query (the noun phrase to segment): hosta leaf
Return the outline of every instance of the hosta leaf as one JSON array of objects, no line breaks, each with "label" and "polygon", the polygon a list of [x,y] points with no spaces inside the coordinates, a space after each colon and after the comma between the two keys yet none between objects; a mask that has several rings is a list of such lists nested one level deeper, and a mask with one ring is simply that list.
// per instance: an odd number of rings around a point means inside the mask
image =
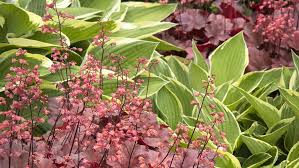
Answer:
[{"label": "hosta leaf", "polygon": [[283,161],[278,165],[276,165],[272,168],[285,168],[287,164],[287,161],[285,160]]},{"label": "hosta leaf", "polygon": [[164,59],[165,58],[155,58],[156,61],[157,59],[159,63],[154,65],[152,65],[151,72],[157,75],[158,76],[162,75],[161,74],[168,77],[176,79],[176,78],[170,67]]},{"label": "hosta leaf", "polygon": [[259,87],[262,87],[269,84],[269,83],[273,83],[277,84],[279,83],[282,71],[282,68],[273,68],[273,69],[266,71],[261,82],[260,81]]},{"label": "hosta leaf", "polygon": [[5,19],[5,25],[7,28],[7,33],[11,33],[12,35],[13,36],[18,37],[25,34],[30,31],[32,30],[36,30],[38,27],[42,25],[42,21],[41,17],[33,13],[27,11],[12,4],[8,4],[0,2],[0,15],[4,17]]},{"label": "hosta leaf", "polygon": [[[241,131],[237,122],[236,119],[233,114],[226,106],[222,104],[219,100],[215,99],[212,100],[208,98],[206,98],[204,103],[204,107],[201,113],[200,118],[205,121],[212,121],[213,119],[210,115],[210,113],[217,111],[218,112],[223,112],[224,114],[224,123],[220,124],[218,127],[216,132],[218,132],[220,130],[224,132],[225,132],[227,141],[228,141],[229,149],[227,149],[231,152],[235,149],[237,141],[238,138],[241,133]],[[212,110],[209,106],[211,104],[212,104],[216,105],[216,109]],[[202,102],[202,97],[198,97],[198,101],[201,102]],[[195,114],[192,115],[195,117],[196,117],[198,112],[198,109],[197,109]]]},{"label": "hosta leaf", "polygon": [[221,44],[217,49],[213,51],[209,58],[211,63],[210,72],[212,74],[216,75],[215,84],[218,86],[226,82],[231,81],[235,81],[243,75],[246,67],[247,67],[249,60],[248,54],[248,50],[246,44],[244,40],[243,33],[238,33],[238,34]]},{"label": "hosta leaf", "polygon": [[[34,33],[34,34],[26,38],[28,39],[37,41],[45,43],[54,44],[52,45],[60,46],[60,35],[56,34],[47,33],[43,33],[39,31],[35,32]],[[66,44],[69,46],[70,46],[70,41],[67,36],[62,33],[63,34],[61,34],[64,39]],[[39,44],[34,47],[36,48],[40,48],[41,45],[42,47],[42,44]],[[27,45],[31,45],[29,44],[31,43],[27,44]]]},{"label": "hosta leaf", "polygon": [[188,80],[191,88],[197,91],[204,91],[203,84],[202,80],[203,81],[207,81],[208,79],[208,74],[205,70],[193,63],[192,63],[189,65],[190,67],[188,75]]},{"label": "hosta leaf", "polygon": [[159,44],[157,48],[157,50],[162,51],[168,51],[172,50],[176,51],[180,51],[184,50],[180,48],[179,47],[167,42],[168,41],[165,41],[154,36],[150,36],[150,37],[143,39],[145,40],[155,42],[159,42]]},{"label": "hosta leaf", "polygon": [[272,127],[275,124],[280,120],[280,114],[277,108],[266,102],[248,93],[242,89],[237,87],[236,87],[238,90],[247,100],[257,112],[257,113],[264,121],[267,125],[268,127]]},{"label": "hosta leaf", "polygon": [[81,5],[80,0],[72,0],[71,8],[72,7],[81,7]]},{"label": "hosta leaf", "polygon": [[241,135],[241,141],[246,144],[246,145],[252,154],[263,153],[261,152],[266,152],[272,148],[273,147],[269,144],[261,140],[243,135]]},{"label": "hosta leaf", "polygon": [[[45,80],[52,83],[60,83],[66,80],[67,78],[66,74],[64,69],[63,69],[61,74],[60,72],[52,73],[48,74],[41,77],[41,79]],[[77,74],[79,72],[80,68],[79,66],[73,66],[69,68],[70,70],[73,74]]]},{"label": "hosta leaf", "polygon": [[110,16],[115,12],[119,11],[120,10],[120,6],[121,0],[80,0],[81,6],[84,7],[95,8],[103,11],[104,12],[103,16],[102,21],[105,21],[110,20]]},{"label": "hosta leaf", "polygon": [[299,103],[298,105],[299,97],[299,93],[295,91],[287,89],[281,88],[279,88],[279,90],[281,94],[284,99],[292,109],[294,113],[298,118],[299,116]]},{"label": "hosta leaf", "polygon": [[233,168],[241,168],[241,165],[238,159],[232,154],[228,152],[226,152],[222,155],[224,156],[218,157],[216,158],[216,162],[215,167],[218,168],[222,168],[226,167]]},{"label": "hosta leaf", "polygon": [[[150,3],[145,3],[141,4],[141,2],[130,2],[131,3],[125,3],[129,8],[126,16],[124,20],[126,22],[135,22],[152,21],[156,21],[158,22],[163,20],[168,16],[175,11],[177,5],[175,4],[170,4],[164,5],[157,3],[156,4]],[[138,5],[139,6],[134,5],[134,3],[136,4],[137,3]]]},{"label": "hosta leaf", "polygon": [[280,86],[285,87],[283,88],[287,88],[289,87],[289,83],[293,73],[293,70],[289,68],[283,67],[282,66],[282,71],[280,81]]},{"label": "hosta leaf", "polygon": [[47,95],[49,97],[56,97],[61,95],[61,92],[57,89],[56,84],[53,83],[49,81],[45,80],[43,80],[41,85],[40,86],[41,91],[42,89],[43,94]]},{"label": "hosta leaf", "polygon": [[242,142],[246,145],[250,152],[254,155],[254,154],[263,153],[267,153],[273,156],[264,163],[262,164],[264,165],[259,167],[263,167],[272,168],[275,162],[277,161],[278,157],[278,151],[277,147],[271,145],[263,141],[250,137],[243,135],[241,137]]},{"label": "hosta leaf", "polygon": [[245,161],[242,166],[244,168],[258,168],[272,157],[270,154],[263,152],[261,153],[257,153],[253,155],[252,155],[247,159]]},{"label": "hosta leaf", "polygon": [[290,79],[288,88],[292,90],[296,90],[299,86],[299,82],[298,77],[299,77],[297,71],[298,70],[294,70],[292,75]]},{"label": "hosta leaf", "polygon": [[70,39],[71,43],[74,43],[80,41],[89,39],[93,37],[97,34],[98,34],[100,30],[106,31],[110,31],[114,29],[115,29],[116,25],[113,21],[101,22],[89,22],[81,20],[70,19],[66,19],[62,25],[62,32]]},{"label": "hosta leaf", "polygon": [[[241,77],[238,81],[236,81],[233,85],[241,88],[249,93],[250,93],[258,86],[262,79],[264,74],[264,72],[250,72]],[[230,88],[226,97],[224,101],[224,103],[229,105],[230,104],[234,103],[241,99],[243,97],[241,93],[234,87],[230,87]]]},{"label": "hosta leaf", "polygon": [[[57,8],[67,8],[70,4],[71,6],[72,0],[57,0],[56,4]],[[53,1],[51,0],[47,0],[48,3],[51,3]]]},{"label": "hosta leaf", "polygon": [[1,14],[0,16],[0,27],[2,27],[2,29],[5,23],[5,19]]},{"label": "hosta leaf", "polygon": [[188,116],[192,116],[193,106],[191,104],[192,99],[193,101],[193,96],[191,91],[184,85],[180,82],[176,80],[167,78],[170,82],[166,85],[167,88],[177,96],[182,106],[183,112],[184,114]]},{"label": "hosta leaf", "polygon": [[293,62],[297,71],[298,76],[299,74],[299,57],[293,50],[292,53]]},{"label": "hosta leaf", "polygon": [[142,79],[144,79],[144,84],[143,82],[144,87],[142,87],[141,92],[140,90],[139,96],[143,98],[149,97],[155,94],[164,86],[169,82],[161,78],[156,76],[154,77],[149,77],[148,75],[146,76],[141,76]]},{"label": "hosta leaf", "polygon": [[54,47],[59,47],[58,45],[54,44],[52,44],[44,42],[31,39],[23,38],[8,38],[8,43],[0,43],[0,49],[5,48],[35,48],[46,49],[46,50],[50,49]]},{"label": "hosta leaf", "polygon": [[[102,13],[102,11],[98,9],[93,8],[79,7],[74,7],[70,8],[62,8],[57,10],[68,14],[75,17],[75,19],[81,19],[83,20],[92,16],[97,15],[101,13]],[[51,14],[55,14],[56,13],[52,10],[51,9]]]},{"label": "hosta leaf", "polygon": [[111,37],[119,37],[134,38],[143,39],[151,36],[162,31],[169,29],[175,26],[175,24],[167,22],[143,22],[135,23],[121,22],[120,25],[120,30],[111,34]]},{"label": "hosta leaf", "polygon": [[112,14],[110,19],[118,23],[123,21],[126,15],[128,10],[128,6],[127,6],[123,4],[121,4],[120,9],[120,11],[116,12],[115,12]]},{"label": "hosta leaf", "polygon": [[285,138],[284,145],[287,150],[290,150],[294,144],[296,144],[299,140],[299,118],[297,117],[295,121],[290,125],[286,135]]},{"label": "hosta leaf", "polygon": [[162,114],[166,117],[166,118],[163,120],[167,122],[172,129],[175,129],[178,123],[179,123],[182,121],[182,117],[183,111],[182,106],[179,100],[175,94],[165,87],[163,87],[158,93],[156,96],[155,101],[157,107]]},{"label": "hosta leaf", "polygon": [[209,72],[209,69],[204,57],[200,52],[197,47],[196,45],[196,41],[192,40],[192,49],[194,56],[193,60],[194,64],[198,65],[199,67],[203,69],[207,72]]},{"label": "hosta leaf", "polygon": [[299,142],[297,142],[291,149],[287,157],[287,161],[290,162],[291,162],[299,158]]},{"label": "hosta leaf", "polygon": [[[39,65],[39,71],[41,76],[44,75],[49,74],[48,68],[52,65],[52,61],[46,57],[42,55],[37,54],[33,54],[27,53],[24,57],[25,61],[26,59],[28,63],[28,68],[32,68],[36,65]],[[4,78],[7,73],[10,72],[10,68],[13,64],[11,62],[12,58],[16,57],[15,52],[16,54],[17,50],[12,50],[5,52],[0,55],[0,81],[1,81],[0,83],[4,84]]]},{"label": "hosta leaf", "polygon": [[30,0],[30,1],[26,7],[26,9],[40,16],[43,16],[45,14],[46,0]]},{"label": "hosta leaf", "polygon": [[188,74],[188,70],[189,71],[187,66],[180,62],[179,60],[172,56],[168,57],[166,57],[167,62],[169,66],[174,74],[177,80],[183,84],[187,87],[189,88]]},{"label": "hosta leaf", "polygon": [[265,135],[255,135],[258,139],[262,140],[270,144],[275,145],[279,139],[283,138],[283,136],[286,132],[288,130],[289,126],[295,119],[295,117],[291,118],[281,120],[270,128]]},{"label": "hosta leaf", "polygon": [[[154,51],[158,44],[156,43],[141,40],[131,39],[119,38],[111,41],[111,42],[115,42],[116,45],[110,46],[112,45],[108,44],[104,47],[104,53],[103,64],[109,66],[114,66],[109,57],[108,58],[109,54],[114,54],[127,57],[122,65],[122,69],[123,68],[131,70],[132,75],[136,71],[137,59],[143,57],[150,59]],[[95,47],[91,45],[87,53],[90,53],[94,55],[97,59],[101,60],[102,54],[103,52],[101,48],[97,47]],[[87,56],[85,56],[85,57],[82,64],[84,64],[86,60]]]},{"label": "hosta leaf", "polygon": [[297,158],[297,159],[287,164],[286,168],[298,168],[299,166],[299,158]]},{"label": "hosta leaf", "polygon": [[228,94],[228,90],[232,87],[230,83],[228,82],[226,83],[225,83],[217,87],[215,93],[215,97],[222,102],[226,99],[226,97]]}]

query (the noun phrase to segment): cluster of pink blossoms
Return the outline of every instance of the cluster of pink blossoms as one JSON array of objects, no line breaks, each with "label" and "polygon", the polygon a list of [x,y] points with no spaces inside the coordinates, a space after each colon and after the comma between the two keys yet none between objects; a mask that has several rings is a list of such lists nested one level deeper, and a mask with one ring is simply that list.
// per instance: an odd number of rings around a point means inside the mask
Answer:
[{"label": "cluster of pink blossoms", "polygon": [[3,167],[16,167],[16,162],[12,159],[21,157],[23,162],[29,165],[33,165],[33,149],[35,140],[33,136],[34,132],[33,131],[38,125],[44,123],[44,116],[48,114],[48,111],[46,107],[47,97],[43,95],[40,86],[42,81],[39,77],[38,66],[36,65],[31,69],[29,68],[29,64],[24,57],[26,50],[19,49],[16,53],[16,58],[12,59],[13,66],[10,68],[10,72],[6,76],[6,80],[7,82],[5,86],[4,97],[0,97],[0,104],[4,110],[0,112],[1,118],[5,119],[0,124],[0,156],[5,162],[0,164]]},{"label": "cluster of pink blossoms", "polygon": [[[19,69],[15,67],[10,70],[17,75],[8,75],[9,81],[6,86],[6,97],[0,99],[1,105],[6,105],[9,110],[1,113],[6,116],[6,120],[2,122],[0,127],[3,132],[1,136],[2,157],[0,165],[11,164],[12,168],[17,164],[23,167],[107,167],[168,167],[169,165],[177,167],[186,167],[194,165],[198,167],[214,167],[214,159],[218,157],[217,150],[206,147],[208,142],[213,142],[218,148],[225,149],[225,145],[220,142],[214,131],[215,127],[223,122],[223,113],[210,113],[213,120],[209,123],[197,123],[196,128],[204,134],[194,139],[188,135],[189,129],[186,125],[180,124],[175,131],[171,131],[167,126],[158,124],[149,99],[142,99],[137,95],[144,80],[138,79],[133,82],[128,81],[128,73],[118,73],[100,77],[99,73],[102,67],[100,62],[90,54],[86,63],[78,73],[70,73],[66,81],[59,84],[58,88],[63,95],[49,101],[50,111],[46,109],[46,99],[39,88],[41,81],[38,77],[37,67],[30,71],[23,68]],[[26,110],[29,106],[32,112],[41,111],[44,116],[50,116],[49,122],[53,127],[48,133],[40,137],[32,136],[37,124],[43,123],[44,119],[33,116],[24,119],[21,112],[30,113]],[[103,91],[100,84],[102,79],[109,80],[119,78],[119,83],[114,93],[108,98],[104,98]],[[138,68],[145,67],[148,62],[146,59],[138,59]],[[30,106],[35,101],[41,102],[42,109]],[[13,61],[20,63],[21,67],[27,64],[22,58]],[[53,59],[63,60],[64,54],[60,52],[60,56],[56,55]],[[184,148],[179,144],[190,142],[190,148]],[[24,50],[19,50],[17,55],[23,55]],[[62,73],[64,69],[60,69],[55,72]]]},{"label": "cluster of pink blossoms", "polygon": [[290,41],[294,34],[296,30],[296,21],[294,15],[295,17],[296,11],[296,6],[297,0],[294,1],[290,0],[291,1],[277,0],[274,1],[270,0],[263,0],[260,6],[259,7],[260,13],[257,17],[256,22],[255,28],[254,26],[253,32],[256,32],[262,35],[264,42],[273,44],[277,46],[280,46],[284,43],[288,44],[288,41]]},{"label": "cluster of pink blossoms", "polygon": [[[108,59],[116,66],[112,67],[106,67],[90,53],[85,63],[78,72],[73,72],[72,68],[76,64],[68,61],[69,51],[82,51],[82,49],[71,48],[66,44],[64,39],[60,39],[61,48],[53,48],[51,56],[54,63],[48,70],[52,73],[61,77],[61,82],[56,85],[61,96],[48,99],[42,92],[40,88],[43,81],[39,79],[38,66],[34,66],[31,70],[24,56],[27,51],[20,49],[16,54],[17,59],[13,59],[15,66],[11,68],[11,73],[7,75],[7,83],[5,87],[5,97],[0,97],[0,105],[5,106],[5,110],[0,109],[4,119],[0,124],[0,167],[11,167],[42,168],[46,167],[55,168],[71,168],[75,167],[86,168],[111,167],[115,168],[130,167],[146,168],[151,167],[159,168],[170,167],[214,167],[215,158],[219,156],[217,149],[225,150],[225,146],[215,132],[215,127],[223,122],[225,116],[220,112],[211,113],[211,123],[197,123],[194,127],[198,131],[202,132],[203,136],[197,137],[188,136],[191,129],[181,123],[174,132],[165,125],[158,124],[157,117],[153,112],[151,100],[142,98],[138,96],[144,81],[140,79],[129,80],[129,71],[122,67],[125,57],[106,53],[100,60]],[[104,50],[104,46],[109,40],[102,30],[93,40],[94,45]],[[150,71],[151,65],[158,62],[149,63],[147,59],[141,58],[137,60],[136,71],[144,69]],[[44,124],[51,125],[51,129],[42,135],[35,134],[39,127]],[[61,29],[50,26],[46,28],[45,33],[60,33]],[[104,91],[107,86],[106,81],[114,87],[112,94],[105,94]],[[57,10],[54,2],[47,5],[47,9]],[[207,148],[208,142],[214,143],[218,149]],[[43,21],[48,21],[54,18],[47,13]],[[58,15],[65,19],[70,17],[57,12]],[[103,72],[104,68],[112,70],[109,74]],[[191,145],[185,148],[180,143],[187,143]],[[213,96],[211,91],[207,96]]]}]

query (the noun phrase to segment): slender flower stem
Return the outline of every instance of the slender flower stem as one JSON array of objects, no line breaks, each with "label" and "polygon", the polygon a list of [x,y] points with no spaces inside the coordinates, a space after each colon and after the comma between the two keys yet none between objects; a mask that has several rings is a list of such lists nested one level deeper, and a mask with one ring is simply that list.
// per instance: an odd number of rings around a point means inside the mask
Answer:
[{"label": "slender flower stem", "polygon": [[[205,93],[202,100],[201,105],[200,105],[198,114],[196,120],[192,133],[187,145],[187,149],[189,148],[192,141],[192,139],[194,135],[196,128],[197,123],[198,123],[201,112],[205,101],[205,97],[206,98],[208,94],[208,90],[210,85],[209,80],[206,88]],[[181,164],[181,168],[182,168],[186,157],[186,153],[184,153],[183,159]]]}]

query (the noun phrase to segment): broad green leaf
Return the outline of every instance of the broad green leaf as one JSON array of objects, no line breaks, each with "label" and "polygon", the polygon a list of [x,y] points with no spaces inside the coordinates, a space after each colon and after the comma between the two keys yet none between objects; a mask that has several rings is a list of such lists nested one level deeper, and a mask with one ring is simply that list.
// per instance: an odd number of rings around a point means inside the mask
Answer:
[{"label": "broad green leaf", "polygon": [[[60,35],[56,34],[47,33],[43,33],[39,31],[34,32],[31,36],[30,36],[25,39],[28,39],[33,40],[45,43],[53,44],[54,45],[58,46],[62,45],[60,43]],[[64,39],[66,44],[69,46],[70,46],[70,41],[68,37],[64,34],[63,33],[61,34]],[[38,44],[34,47],[36,48],[40,48],[41,45],[42,47],[42,44]],[[29,44],[30,46],[30,43]]]},{"label": "broad green leaf", "polygon": [[0,15],[4,17],[6,22],[5,21],[5,25],[7,28],[7,33],[11,33],[12,36],[17,37],[18,37],[25,34],[30,31],[35,30],[42,25],[42,21],[41,17],[33,13],[27,11],[12,4],[0,3]]},{"label": "broad green leaf", "polygon": [[104,22],[89,22],[81,20],[70,19],[66,19],[62,25],[62,32],[70,39],[71,43],[73,43],[84,40],[90,39],[99,33],[100,30],[107,31],[109,32],[110,31],[116,28],[116,24],[112,21]]},{"label": "broad green leaf", "polygon": [[248,50],[246,44],[244,40],[243,33],[238,33],[238,34],[224,42],[215,50],[213,52],[209,57],[211,65],[210,73],[216,76],[215,83],[218,86],[226,82],[231,81],[235,81],[243,75],[247,66],[249,62]]},{"label": "broad green leaf", "polygon": [[[71,6],[72,0],[57,0],[56,5],[57,8],[67,8],[70,4]],[[47,0],[48,3],[51,3],[53,1],[51,0]]]},{"label": "broad green leaf", "polygon": [[279,83],[282,71],[282,68],[275,68],[271,69],[267,71],[266,70],[262,80],[259,85],[259,87],[263,87],[268,84],[273,82],[273,83],[277,84]]},{"label": "broad green leaf", "polygon": [[[39,65],[39,71],[41,76],[48,74],[49,74],[48,68],[52,65],[52,61],[46,57],[42,55],[37,54],[33,54],[27,53],[24,57],[25,61],[26,59],[28,63],[28,68],[32,68],[36,65]],[[3,85],[4,83],[4,78],[7,73],[10,72],[10,67],[14,65],[10,62],[13,60],[11,59],[16,57],[15,52],[16,54],[17,50],[10,50],[6,52],[5,52],[0,55],[0,80]]]},{"label": "broad green leaf", "polygon": [[158,93],[156,96],[155,101],[156,104],[160,112],[166,117],[164,121],[166,121],[172,129],[175,129],[178,123],[179,123],[182,121],[182,117],[183,111],[182,106],[179,100],[175,94],[165,87],[163,87]]},{"label": "broad green leaf", "polygon": [[236,87],[237,89],[247,100],[257,112],[257,113],[264,121],[268,127],[272,127],[275,124],[280,120],[280,114],[277,108],[266,102],[248,93],[242,89],[237,87]]},{"label": "broad green leaf", "polygon": [[140,2],[136,2],[139,4],[137,7],[134,5],[134,2],[129,2],[131,3],[125,3],[129,8],[126,16],[124,20],[124,22],[135,22],[152,21],[156,21],[158,22],[163,20],[168,16],[175,11],[177,5],[175,4],[167,4],[165,5],[157,3],[156,4],[150,3],[144,3],[141,5],[140,6]]},{"label": "broad green leaf", "polygon": [[110,20],[111,15],[115,12],[118,12],[120,10],[120,6],[121,0],[80,0],[81,6],[84,7],[95,8],[103,11],[104,12],[103,16],[102,21],[106,21]]},{"label": "broad green leaf", "polygon": [[2,29],[5,23],[5,19],[1,14],[0,16],[0,27],[2,27]]},{"label": "broad green leaf", "polygon": [[44,42],[31,39],[23,38],[8,38],[8,42],[10,43],[0,43],[0,49],[5,48],[37,48],[44,49],[48,50],[54,47],[59,47],[58,45],[54,44],[52,44]]},{"label": "broad green leaf", "polygon": [[270,154],[263,152],[261,153],[257,153],[253,155],[252,155],[247,159],[245,161],[242,166],[244,168],[258,168],[272,157]]},{"label": "broad green leaf", "polygon": [[217,87],[215,93],[215,97],[222,102],[225,100],[227,95],[228,95],[228,90],[229,92],[230,87],[232,87],[230,83],[228,82],[226,83],[225,83]]},{"label": "broad green leaf", "polygon": [[272,168],[285,168],[287,164],[287,161],[285,160],[279,163],[281,164],[278,165],[276,165]]},{"label": "broad green leaf", "polygon": [[[251,72],[246,74],[236,81],[233,85],[238,87],[241,88],[249,93],[250,93],[255,89],[256,89],[259,84],[263,78],[264,72],[260,71],[262,72]],[[224,99],[224,103],[229,105],[230,104],[237,102],[239,100],[243,97],[242,94],[238,92],[238,90],[234,87],[230,87],[225,100]]]},{"label": "broad green leaf", "polygon": [[5,22],[5,18],[0,14],[0,43],[7,43],[8,42],[7,39],[6,35],[7,33],[7,27],[4,26]]},{"label": "broad green leaf", "polygon": [[223,168],[227,167],[232,168],[241,168],[241,165],[238,159],[232,154],[228,152],[225,152],[224,154],[219,157],[216,158],[216,162],[215,167],[218,168]]},{"label": "broad green leaf", "polygon": [[[183,115],[182,118],[183,118],[183,122],[189,126],[193,126],[196,125],[197,122],[195,117],[189,116],[187,116]],[[200,118],[199,121],[200,122],[201,122]]]},{"label": "broad green leaf", "polygon": [[291,162],[299,158],[299,142],[297,142],[291,149],[287,157],[287,161],[290,162]]},{"label": "broad green leaf", "polygon": [[164,75],[165,76],[176,79],[176,78],[170,67],[167,63],[164,58],[156,58],[153,60],[158,60],[159,63],[158,64],[152,65],[151,70],[151,72],[157,75],[158,76]]},{"label": "broad green leaf", "polygon": [[203,92],[205,90],[203,85],[203,81],[207,81],[208,79],[208,75],[206,71],[200,67],[193,63],[192,64],[191,62],[189,71],[188,76],[189,83],[191,88],[197,91],[199,91]]},{"label": "broad green leaf", "polygon": [[30,1],[26,7],[26,9],[40,16],[44,16],[45,12],[46,2],[46,0],[30,0]]},{"label": "broad green leaf", "polygon": [[[120,38],[116,39],[112,39],[114,40],[110,41],[115,43],[115,45],[113,45],[107,44],[104,48],[104,54],[101,48],[97,47],[95,47],[91,45],[87,53],[90,53],[94,55],[97,59],[101,60],[102,55],[103,53],[103,64],[109,66],[116,66],[111,61],[109,57],[110,54],[114,54],[127,57],[124,61],[121,66],[125,69],[129,69],[131,74],[136,73],[135,70],[136,72],[137,59],[143,57],[150,59],[153,54],[154,51],[158,44],[156,43],[141,40],[131,39]],[[82,64],[86,63],[87,54],[84,59]]]},{"label": "broad green leaf", "polygon": [[191,91],[184,85],[180,82],[174,79],[166,78],[170,81],[166,86],[167,90],[168,89],[175,94],[178,98],[182,106],[183,112],[183,114],[188,116],[192,116],[193,106],[192,107],[191,102],[194,98]]},{"label": "broad green leaf", "polygon": [[[210,115],[210,113],[215,112],[223,112],[224,114],[224,122],[217,127],[216,132],[220,133],[219,132],[219,130],[220,130],[226,133],[226,138],[229,148],[228,150],[231,152],[235,149],[237,141],[238,138],[241,133],[241,131],[237,122],[236,119],[231,111],[217,99],[211,99],[207,97],[204,103],[203,110],[201,111],[200,118],[205,121],[212,121],[213,119]],[[213,104],[217,107],[214,110],[209,107],[210,104]],[[196,113],[192,114],[195,118],[197,115],[199,110],[197,108]],[[202,98],[201,96],[197,98],[198,102],[202,102]]]},{"label": "broad green leaf", "polygon": [[[76,7],[71,8],[62,8],[57,10],[68,14],[75,17],[75,19],[81,19],[83,20],[92,16],[98,15],[98,14],[102,13],[102,11],[98,9],[93,8],[80,7]],[[55,14],[56,13],[52,10],[51,9],[51,14]]]},{"label": "broad green leaf", "polygon": [[298,70],[294,70],[292,75],[290,79],[288,88],[292,90],[296,90],[299,86],[299,82],[298,77],[299,77],[297,71]]},{"label": "broad green leaf", "polygon": [[[236,103],[230,105],[226,105],[232,110],[237,110],[241,112],[242,113],[237,116],[237,120],[239,121],[247,117],[247,115],[251,113],[255,113],[256,112],[253,106],[249,104],[245,97],[243,97]],[[253,96],[257,97],[262,100],[265,100],[268,95],[274,91],[278,90],[274,83],[268,83],[270,84],[263,86],[265,87],[260,88],[253,93]],[[246,107],[238,107],[239,104]]]},{"label": "broad green leaf", "polygon": [[111,37],[119,37],[134,38],[143,39],[151,36],[155,34],[171,28],[175,26],[175,24],[167,22],[143,22],[135,23],[121,22],[120,25],[120,30],[117,31],[111,34]]},{"label": "broad green leaf", "polygon": [[71,8],[72,7],[81,7],[81,5],[80,0],[72,0]]},{"label": "broad green leaf", "polygon": [[295,117],[291,118],[281,120],[274,125],[270,128],[269,129],[265,135],[255,135],[258,139],[262,140],[270,144],[275,145],[279,139],[283,138],[283,136],[286,132],[288,130],[289,126],[295,119]]},{"label": "broad green leaf", "polygon": [[[66,81],[67,77],[65,71],[65,69],[64,69],[60,72],[52,73],[45,75],[40,78],[43,80],[45,80],[52,83],[60,83]],[[68,69],[70,70],[72,74],[77,74],[79,72],[80,68],[79,66],[73,66]]]},{"label": "broad green leaf", "polygon": [[289,68],[283,67],[282,66],[282,71],[280,81],[280,86],[286,88],[288,88],[289,87],[289,83],[293,73],[293,70]]},{"label": "broad green leaf", "polygon": [[177,47],[179,46],[172,45],[174,44],[168,43],[168,42],[158,38],[154,36],[150,36],[150,37],[143,39],[145,40],[155,42],[159,42],[159,44],[157,48],[157,50],[162,51],[171,51],[169,50],[177,51],[181,51],[184,49]]},{"label": "broad green leaf", "polygon": [[120,9],[120,11],[116,12],[115,12],[112,14],[110,19],[118,23],[123,21],[126,15],[128,10],[128,6],[127,6],[123,4],[121,4]]},{"label": "broad green leaf", "polygon": [[180,62],[179,60],[172,56],[168,57],[166,57],[167,62],[169,66],[174,74],[177,80],[183,84],[188,88],[189,88],[188,71],[189,71],[187,66]]},{"label": "broad green leaf", "polygon": [[292,54],[293,62],[297,71],[297,72],[299,76],[299,57],[292,49]]},{"label": "broad green leaf", "polygon": [[290,125],[288,130],[286,136],[285,135],[284,145],[287,150],[290,150],[294,144],[296,144],[299,140],[299,118],[297,117],[295,121]]},{"label": "broad green leaf", "polygon": [[142,89],[140,91],[139,96],[143,98],[149,97],[155,94],[164,86],[169,82],[167,81],[166,81],[161,78],[156,76],[154,77],[144,76],[146,77],[140,77],[145,80],[144,81]]},{"label": "broad green leaf", "polygon": [[299,97],[299,93],[295,91],[287,89],[281,88],[279,88],[279,90],[281,94],[284,99],[292,109],[294,113],[298,118],[299,116],[299,103],[298,105]]},{"label": "broad green leaf", "polygon": [[286,168],[298,168],[299,166],[299,158],[297,158],[297,159],[287,164]]},{"label": "broad green leaf", "polygon": [[199,67],[203,69],[207,72],[209,72],[209,69],[204,57],[200,52],[197,47],[196,45],[196,41],[192,40],[192,49],[194,56],[193,60],[194,64],[198,65]]},{"label": "broad green leaf", "polygon": [[241,135],[241,139],[240,140],[246,145],[250,152],[254,155],[254,154],[263,153],[267,153],[271,155],[272,157],[265,162],[264,161],[263,166],[259,166],[265,168],[272,168],[275,162],[277,161],[278,157],[278,151],[277,147],[271,145],[263,141],[250,137],[243,135]]},{"label": "broad green leaf", "polygon": [[57,89],[56,84],[53,83],[49,81],[45,80],[43,80],[40,86],[41,91],[42,89],[43,94],[47,95],[49,97],[56,97],[61,95],[61,92]]}]

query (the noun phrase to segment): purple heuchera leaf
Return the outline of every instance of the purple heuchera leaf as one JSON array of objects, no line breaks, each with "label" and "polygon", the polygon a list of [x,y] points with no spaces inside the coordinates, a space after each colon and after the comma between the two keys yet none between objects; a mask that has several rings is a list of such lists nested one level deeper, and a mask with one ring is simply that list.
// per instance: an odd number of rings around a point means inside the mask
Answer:
[{"label": "purple heuchera leaf", "polygon": [[291,39],[291,41],[289,41],[289,45],[296,50],[299,50],[299,30],[298,30],[296,31],[295,31]]},{"label": "purple heuchera leaf", "polygon": [[229,34],[231,30],[232,30],[234,25],[232,23],[230,19],[226,19],[223,15],[219,15],[211,14],[208,19],[209,24],[205,27],[207,37],[209,37],[211,42],[212,43],[216,45],[220,42],[223,41],[224,41],[230,37]]},{"label": "purple heuchera leaf", "polygon": [[184,30],[184,31],[189,32],[193,30],[194,29],[199,30],[203,28],[205,26],[206,22],[206,17],[205,17],[201,14],[200,10],[196,9],[186,9],[182,11],[178,11],[175,18],[176,20],[181,21],[182,26]]}]

